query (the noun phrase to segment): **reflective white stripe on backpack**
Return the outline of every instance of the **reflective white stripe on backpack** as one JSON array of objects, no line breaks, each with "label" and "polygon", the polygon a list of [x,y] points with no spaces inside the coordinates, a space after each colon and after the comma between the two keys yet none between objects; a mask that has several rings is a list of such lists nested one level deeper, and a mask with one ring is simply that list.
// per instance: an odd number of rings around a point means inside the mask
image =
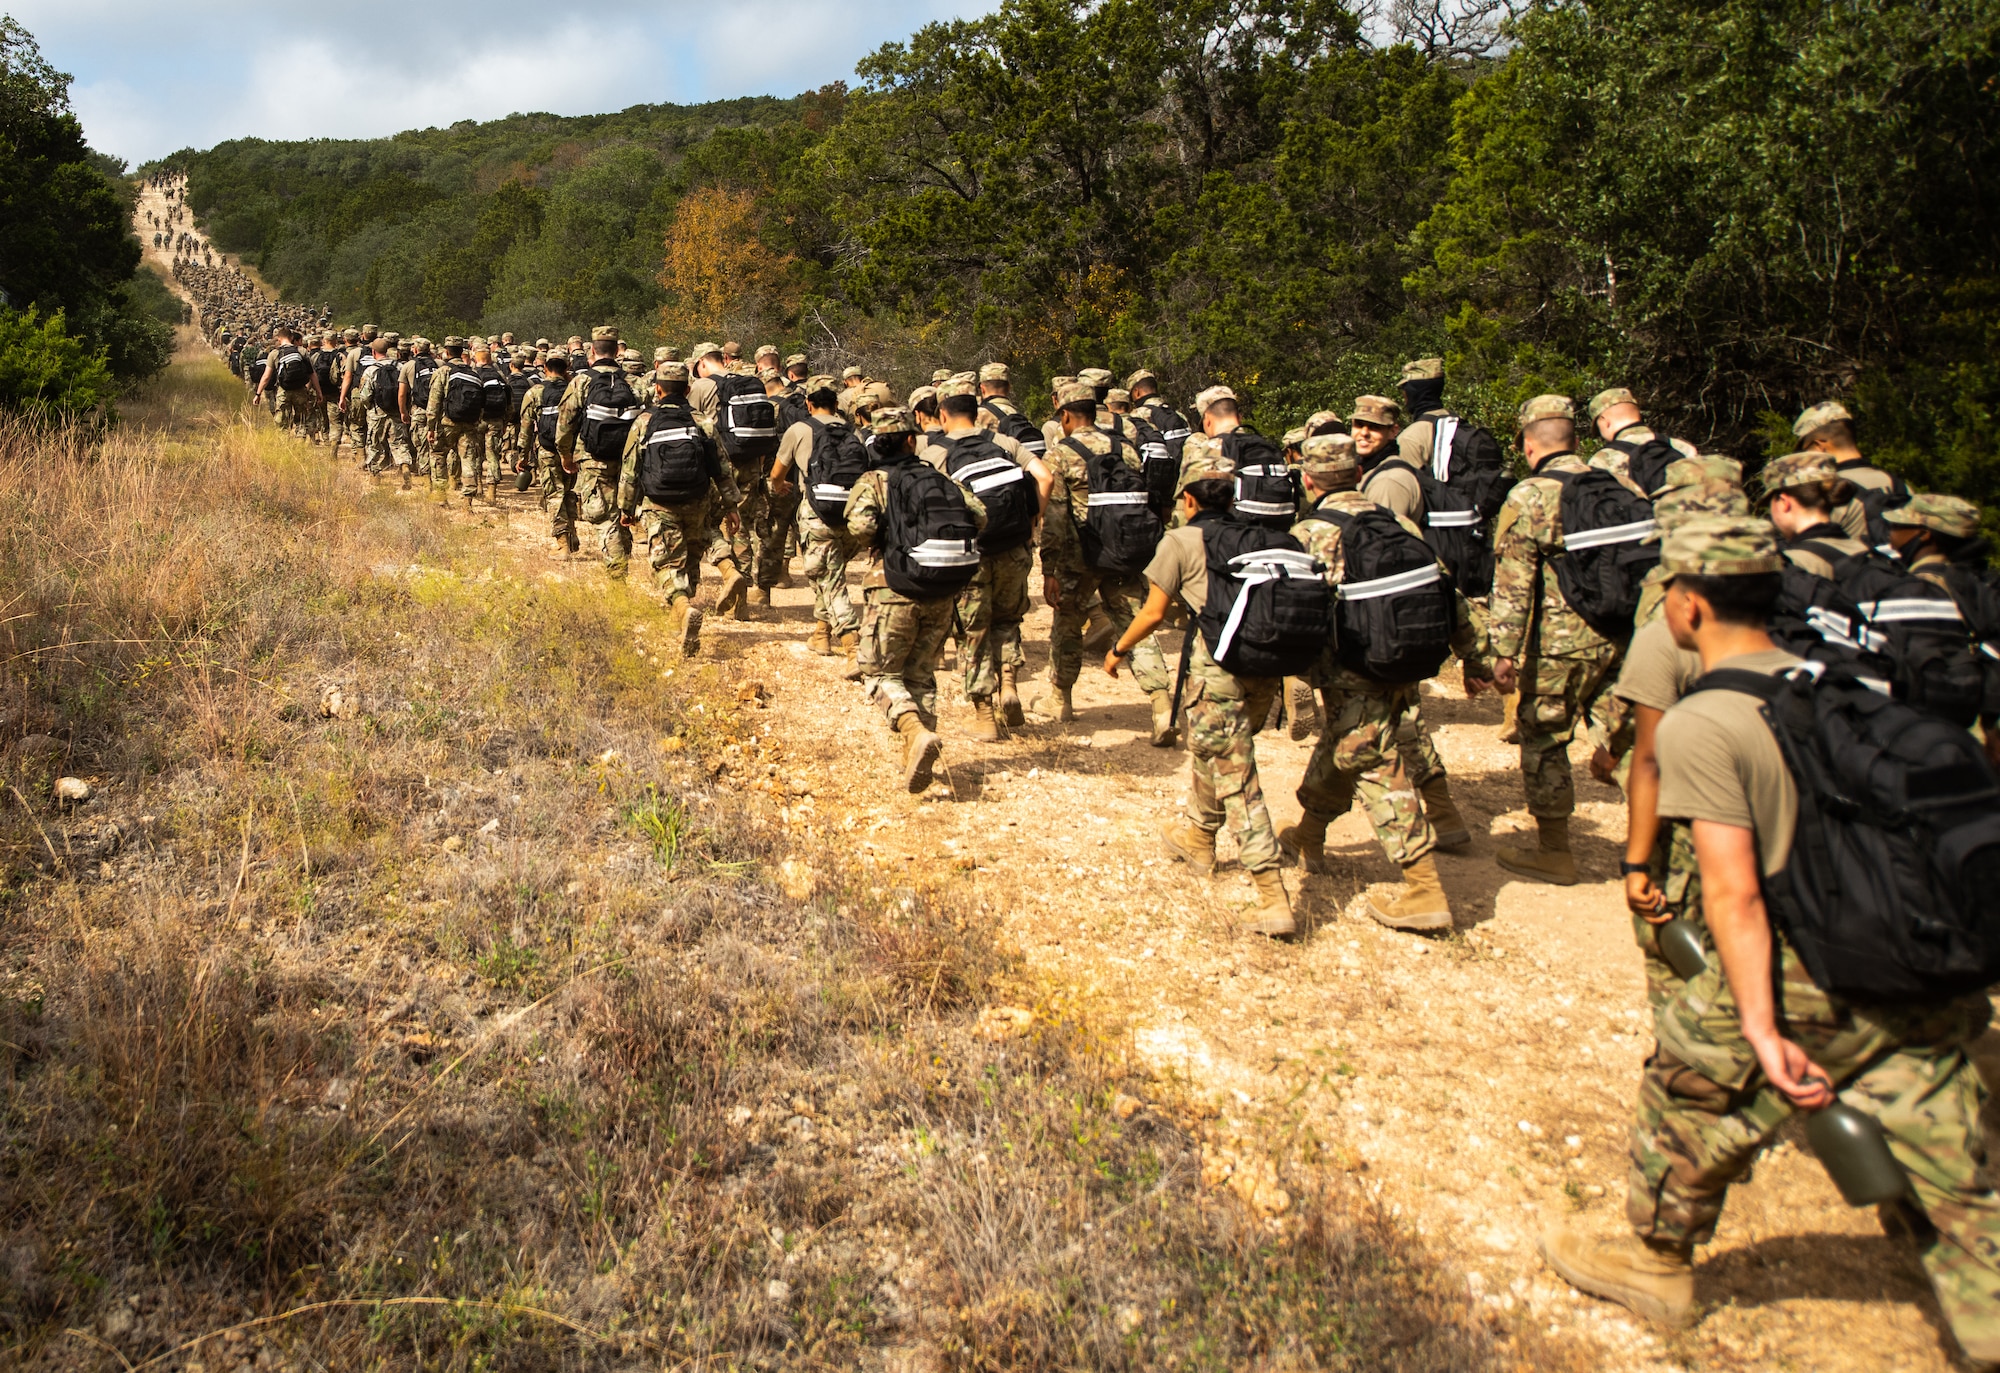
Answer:
[{"label": "reflective white stripe on backpack", "polygon": [[1142,462],[1163,461],[1171,461],[1171,455],[1164,442],[1149,442],[1140,445]]},{"label": "reflective white stripe on backpack", "polygon": [[1477,510],[1465,510],[1461,511],[1427,511],[1427,523],[1434,528],[1469,528],[1477,526],[1482,518]]},{"label": "reflective white stripe on backpack", "polygon": [[1880,653],[1887,648],[1887,636],[1864,625],[1857,626],[1849,617],[1824,607],[1807,607],[1804,619],[1826,641],[1850,650]]},{"label": "reflective white stripe on backpack", "polygon": [[1090,507],[1121,505],[1144,505],[1148,499],[1148,494],[1142,490],[1135,492],[1114,492],[1092,493],[1087,496],[1087,503]]},{"label": "reflective white stripe on backpack", "polygon": [[812,498],[819,501],[835,501],[845,504],[850,494],[852,488],[823,483],[814,485],[811,490]]},{"label": "reflective white stripe on backpack", "polygon": [[1234,502],[1233,508],[1236,512],[1257,516],[1279,517],[1296,514],[1296,506],[1291,503],[1248,501],[1239,499]]},{"label": "reflective white stripe on backpack", "polygon": [[1579,550],[1641,540],[1654,532],[1656,523],[1653,518],[1629,523],[1564,535],[1563,544],[1567,550]]},{"label": "reflective white stripe on backpack", "polygon": [[1168,443],[1184,440],[1190,436],[1191,430],[1186,428],[1163,431],[1162,436],[1163,440]]},{"label": "reflective white stripe on backpack", "polygon": [[729,426],[731,433],[740,438],[760,438],[777,436],[778,430],[774,423],[770,425],[753,425],[734,418],[738,407],[750,405],[772,405],[771,398],[765,395],[745,395],[732,397],[729,403],[732,417]]},{"label": "reflective white stripe on backpack", "polygon": [[977,566],[981,558],[975,543],[970,540],[933,538],[908,549],[908,555],[913,562],[928,568],[943,568]]},{"label": "reflective white stripe on backpack", "polygon": [[1929,621],[1962,622],[1963,617],[1955,603],[1948,599],[1910,598],[1889,598],[1878,601],[1861,603],[1859,607],[1866,618],[1875,623]]},{"label": "reflective white stripe on backpack", "polygon": [[956,473],[949,474],[962,485],[974,485],[972,479],[986,474],[1005,471],[1025,475],[1020,465],[1004,455],[977,461],[960,468]]},{"label": "reflective white stripe on backpack", "polygon": [[545,415],[559,415],[560,409],[560,403],[545,405],[540,408],[540,414]]},{"label": "reflective white stripe on backpack", "polygon": [[1010,463],[1005,470],[973,480],[966,484],[971,491],[976,494],[1018,481],[1027,480],[1028,474],[1018,466]]},{"label": "reflective white stripe on backpack", "polygon": [[484,390],[484,380],[475,373],[463,371],[452,371],[449,375],[448,381],[466,381]]},{"label": "reflective white stripe on backpack", "polygon": [[1440,568],[1434,563],[1428,566],[1417,568],[1406,572],[1360,582],[1343,584],[1335,588],[1336,599],[1350,601],[1372,599],[1404,593],[1438,582],[1442,574]]},{"label": "reflective white stripe on backpack", "polygon": [[621,410],[606,406],[591,404],[586,407],[586,417],[603,422],[614,422],[629,421],[635,419],[638,413],[637,407]]},{"label": "reflective white stripe on backpack", "polygon": [[649,445],[657,443],[691,441],[695,439],[700,430],[693,427],[655,430],[644,442]]},{"label": "reflective white stripe on backpack", "polygon": [[1213,658],[1218,663],[1228,655],[1248,605],[1250,591],[1255,586],[1285,578],[1319,579],[1323,566],[1308,553],[1301,550],[1264,549],[1238,555],[1230,560],[1231,568],[1241,568],[1237,573],[1241,587],[1223,628]]},{"label": "reflective white stripe on backpack", "polygon": [[1996,660],[2000,660],[2000,652],[1991,641],[1982,641],[1979,645],[1979,651]]},{"label": "reflective white stripe on backpack", "polygon": [[1457,416],[1446,415],[1434,421],[1432,445],[1433,449],[1431,465],[1435,478],[1440,482],[1449,482],[1453,442],[1460,422]]},{"label": "reflective white stripe on backpack", "polygon": [[1016,440],[1020,447],[1025,451],[1038,456],[1046,455],[1046,440]]}]

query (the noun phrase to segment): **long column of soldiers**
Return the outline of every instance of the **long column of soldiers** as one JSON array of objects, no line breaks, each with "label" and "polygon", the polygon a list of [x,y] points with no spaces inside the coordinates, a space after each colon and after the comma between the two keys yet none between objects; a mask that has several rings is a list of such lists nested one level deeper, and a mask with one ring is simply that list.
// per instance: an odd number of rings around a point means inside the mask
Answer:
[{"label": "long column of soldiers", "polygon": [[[607,327],[567,339],[405,338],[370,324],[337,331],[263,298],[194,236],[181,271],[211,339],[282,423],[440,501],[495,502],[501,481],[538,486],[557,558],[592,540],[610,578],[642,547],[681,652],[698,653],[703,613],[755,619],[799,551],[814,600],[813,652],[837,658],[901,743],[903,785],[925,791],[942,751],[936,666],[954,636],[975,740],[1024,725],[1022,629],[1035,579],[1055,615],[1040,714],[1068,722],[1087,643],[1113,678],[1128,672],[1153,705],[1152,743],[1189,752],[1189,801],[1160,836],[1166,854],[1206,877],[1225,824],[1260,895],[1249,928],[1277,940],[1296,935],[1284,871],[1326,872],[1326,827],[1358,801],[1405,881],[1368,914],[1398,931],[1449,931],[1453,918],[1432,854],[1471,842],[1422,716],[1420,684],[1456,657],[1468,692],[1500,691],[1536,836],[1496,860],[1524,881],[1572,885],[1570,743],[1586,736],[1594,774],[1625,787],[1630,815],[1624,882],[1659,1041],[1642,1074],[1631,1137],[1630,1235],[1611,1243],[1559,1226],[1544,1238],[1546,1260],[1573,1285],[1671,1325],[1696,1313],[1694,1248],[1711,1239],[1728,1190],[1793,1112],[1854,1107],[1894,1163],[1883,1225],[1919,1252],[1954,1336],[1974,1360],[2000,1360],[2000,1206],[1982,1171],[1981,1081],[1964,1050],[1991,1017],[1986,989],[2000,974],[1993,876],[2000,876],[2000,611],[1975,506],[1950,494],[1915,493],[1864,459],[1853,417],[1838,400],[1810,405],[1794,425],[1798,451],[1761,469],[1753,502],[1738,462],[1649,429],[1632,390],[1532,398],[1517,413],[1513,453],[1447,407],[1440,359],[1410,361],[1395,395],[1365,395],[1271,439],[1253,429],[1228,386],[1204,389],[1183,417],[1148,370],[1055,378],[1045,423],[1025,417],[1004,362],[938,372],[903,398],[856,367],[816,373],[805,356],[703,342],[643,359]],[[1275,827],[1258,780],[1255,737],[1269,727],[1316,739],[1290,826]],[[1845,741],[1867,745],[1870,775],[1916,780],[1897,804],[1828,800]],[[1177,665],[1155,643],[1169,623],[1186,628]],[[697,606],[705,563],[720,576],[714,598]],[[859,608],[847,572],[863,566]]]}]

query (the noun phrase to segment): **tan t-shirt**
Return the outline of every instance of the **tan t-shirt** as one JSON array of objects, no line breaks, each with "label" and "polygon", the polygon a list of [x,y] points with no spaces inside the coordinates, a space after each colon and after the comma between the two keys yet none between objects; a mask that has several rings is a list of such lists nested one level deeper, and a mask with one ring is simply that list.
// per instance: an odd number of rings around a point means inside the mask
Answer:
[{"label": "tan t-shirt", "polygon": [[[1798,814],[1797,788],[1757,698],[1735,691],[1712,689],[1689,695],[1667,711],[1658,729],[1657,748],[1661,777],[1658,807],[1660,816],[1709,821],[1754,831],[1761,869],[1766,877],[1782,869],[1789,854]],[[1736,656],[1715,666],[1774,674],[1803,660],[1781,650],[1774,649]]]},{"label": "tan t-shirt", "polygon": [[[1801,545],[1784,549],[1784,555],[1797,566],[1813,575],[1830,580],[1833,575],[1833,563],[1815,550]],[[1811,542],[1823,544],[1848,556],[1855,556],[1867,552],[1866,544],[1857,539],[1820,536]]]},{"label": "tan t-shirt", "polygon": [[1656,618],[1636,631],[1630,643],[1614,689],[1614,695],[1633,704],[1664,711],[1670,709],[1685,696],[1689,687],[1703,672],[1699,655],[1680,648],[1674,641],[1665,618]]},{"label": "tan t-shirt", "polygon": [[[1424,506],[1421,482],[1415,474],[1399,466],[1389,467],[1378,465],[1364,478],[1360,490],[1368,499],[1398,516],[1419,525],[1424,522]],[[1390,453],[1384,457],[1384,464],[1396,454]]]},{"label": "tan t-shirt", "polygon": [[1191,612],[1199,614],[1207,600],[1207,573],[1204,541],[1199,528],[1190,525],[1167,531],[1157,546],[1154,557],[1145,570],[1146,579],[1172,597],[1178,596]]}]

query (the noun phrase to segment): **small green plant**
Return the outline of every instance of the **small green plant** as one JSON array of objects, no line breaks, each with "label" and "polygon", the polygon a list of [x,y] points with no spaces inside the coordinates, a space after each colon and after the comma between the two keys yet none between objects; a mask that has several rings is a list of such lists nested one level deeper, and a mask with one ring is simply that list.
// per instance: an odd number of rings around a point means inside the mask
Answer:
[{"label": "small green plant", "polygon": [[692,822],[686,806],[676,798],[663,794],[656,785],[649,783],[640,797],[621,806],[622,818],[651,842],[656,861],[668,871],[674,870],[686,852],[693,836]]}]

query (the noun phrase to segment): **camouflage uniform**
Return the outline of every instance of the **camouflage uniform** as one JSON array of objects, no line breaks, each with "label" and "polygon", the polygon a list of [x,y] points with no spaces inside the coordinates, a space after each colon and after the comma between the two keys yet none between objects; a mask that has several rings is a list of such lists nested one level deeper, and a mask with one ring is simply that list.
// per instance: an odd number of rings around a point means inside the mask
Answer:
[{"label": "camouflage uniform", "polygon": [[1241,866],[1251,873],[1277,870],[1283,864],[1255,760],[1254,737],[1283,691],[1283,678],[1239,677],[1215,663],[1199,630],[1191,626],[1187,633],[1190,655],[1185,701],[1191,780],[1186,813],[1192,824],[1212,834],[1226,822],[1237,837]]},{"label": "camouflage uniform", "polygon": [[[644,410],[629,432],[620,465],[617,507],[622,516],[638,519],[646,540],[648,560],[657,585],[667,593],[670,610],[692,601],[699,588],[701,562],[716,545],[727,545],[718,518],[737,508],[742,496],[731,477],[730,464],[721,458],[710,425],[696,421],[708,444],[711,490],[695,500],[665,505],[642,495],[638,488],[639,458],[651,410]],[[685,368],[676,363],[681,380],[685,378]]]},{"label": "camouflage uniform", "polygon": [[[835,638],[860,629],[862,620],[852,607],[847,584],[847,567],[858,551],[854,537],[842,528],[834,528],[821,519],[810,501],[801,500],[797,507],[797,529],[803,555],[803,571],[814,593],[814,618],[826,624],[831,635]],[[802,473],[795,484],[804,482]]]},{"label": "camouflage uniform", "polygon": [[1598,634],[1565,602],[1548,560],[1561,551],[1560,503],[1563,486],[1546,475],[1552,472],[1585,473],[1588,466],[1572,453],[1545,458],[1537,472],[1515,485],[1496,518],[1494,586],[1489,600],[1491,648],[1494,657],[1516,660],[1521,678],[1516,730],[1528,812],[1538,818],[1566,819],[1574,811],[1574,785],[1567,749],[1579,726],[1590,719],[1609,690],[1619,659],[1619,646]]},{"label": "camouflage uniform", "polygon": [[448,418],[443,409],[450,374],[455,371],[475,373],[473,366],[462,357],[446,359],[433,375],[427,400],[427,421],[434,436],[431,475],[433,491],[442,498],[454,482],[470,499],[479,489],[479,468],[484,447],[484,436],[481,420],[458,421]]},{"label": "camouflage uniform", "polygon": [[[1418,798],[1419,779],[1410,776],[1405,740],[1429,742],[1421,728],[1419,712],[1420,683],[1389,684],[1363,676],[1340,663],[1329,645],[1311,682],[1322,694],[1322,730],[1295,796],[1305,812],[1316,820],[1329,821],[1344,814],[1358,797],[1388,858],[1404,868],[1435,849],[1437,836]],[[1338,587],[1345,570],[1340,527],[1329,520],[1306,518],[1292,528],[1292,534],[1324,566],[1329,584]],[[1452,646],[1456,654],[1477,668],[1483,668],[1483,631],[1468,601],[1457,595],[1458,612]],[[1370,498],[1353,489],[1326,494],[1313,509],[1360,514],[1379,508]],[[1422,539],[1422,531],[1407,519],[1397,520],[1412,536]]]},{"label": "camouflage uniform", "polygon": [[[999,693],[1001,668],[1021,669],[1025,663],[1019,628],[1030,609],[1029,580],[1035,559],[1032,542],[1000,553],[983,553],[979,571],[958,599],[957,619],[962,686],[965,697],[972,702],[990,701]],[[919,457],[941,471],[947,471],[945,449],[933,442],[940,435],[932,434],[919,447]],[[1013,439],[990,430],[979,431],[1018,464],[1028,455]],[[970,377],[948,379],[946,387],[957,386],[962,394],[972,394]]]},{"label": "camouflage uniform", "polygon": [[384,363],[375,369],[367,409],[368,471],[381,473],[393,464],[407,469],[414,466],[414,453],[410,446],[408,426],[402,421],[397,393],[402,371],[401,364],[385,358]]},{"label": "camouflage uniform", "polygon": [[[1058,688],[1072,688],[1081,671],[1083,626],[1092,596],[1101,598],[1103,610],[1121,635],[1147,597],[1143,576],[1103,572],[1085,565],[1078,531],[1088,522],[1089,485],[1085,459],[1071,445],[1076,442],[1097,456],[1111,452],[1112,441],[1101,429],[1085,428],[1049,445],[1042,459],[1054,478],[1045,514],[1040,545],[1044,575],[1058,581],[1061,599],[1051,630],[1052,683]],[[1135,648],[1129,663],[1135,681],[1147,694],[1171,690],[1173,683],[1155,639],[1150,636]],[[1136,446],[1126,442],[1121,449],[1123,459],[1137,471],[1142,460]]]},{"label": "camouflage uniform", "polygon": [[595,360],[582,374],[571,379],[562,400],[557,429],[557,450],[563,460],[576,462],[574,488],[578,521],[599,527],[599,544],[607,575],[620,579],[626,575],[633,544],[631,531],[617,520],[617,493],[621,476],[622,460],[605,460],[577,453],[578,434],[585,406],[585,392],[592,372],[621,373],[616,361],[608,358]]},{"label": "camouflage uniform", "polygon": [[541,408],[546,404],[559,404],[567,382],[544,376],[531,387],[524,398],[517,442],[521,453],[532,455],[537,469],[541,508],[551,519],[550,537],[565,544],[572,553],[579,547],[575,526],[576,511],[575,474],[566,470],[558,455],[541,448],[537,424]]}]

